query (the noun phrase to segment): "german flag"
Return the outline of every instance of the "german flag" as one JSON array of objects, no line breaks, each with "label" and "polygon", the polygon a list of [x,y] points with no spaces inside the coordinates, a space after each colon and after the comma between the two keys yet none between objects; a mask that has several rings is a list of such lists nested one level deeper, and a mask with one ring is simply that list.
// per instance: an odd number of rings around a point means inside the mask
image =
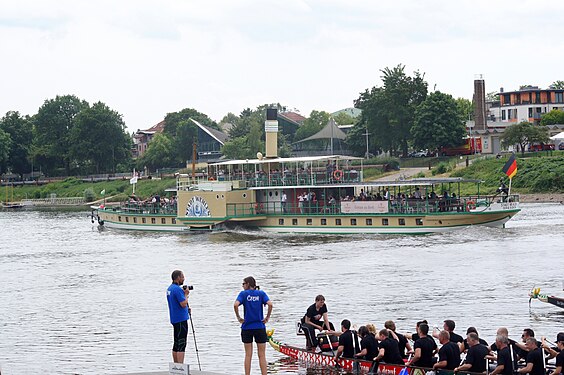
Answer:
[{"label": "german flag", "polygon": [[511,180],[514,177],[517,172],[517,164],[514,153],[511,156],[505,164],[502,170]]}]

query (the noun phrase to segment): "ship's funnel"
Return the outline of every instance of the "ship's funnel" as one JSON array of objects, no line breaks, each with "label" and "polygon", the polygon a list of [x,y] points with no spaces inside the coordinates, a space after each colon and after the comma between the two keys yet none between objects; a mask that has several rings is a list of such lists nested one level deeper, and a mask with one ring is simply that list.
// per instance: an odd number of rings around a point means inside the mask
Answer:
[{"label": "ship's funnel", "polygon": [[266,158],[277,158],[277,136],[278,132],[277,109],[275,108],[267,108],[267,111],[265,125],[266,151]]}]

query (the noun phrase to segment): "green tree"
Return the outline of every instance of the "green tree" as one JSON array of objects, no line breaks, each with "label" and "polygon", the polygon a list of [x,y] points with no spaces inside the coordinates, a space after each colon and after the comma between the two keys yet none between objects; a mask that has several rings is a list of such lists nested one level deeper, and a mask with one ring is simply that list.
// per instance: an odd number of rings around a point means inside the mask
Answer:
[{"label": "green tree", "polygon": [[413,143],[416,148],[423,148],[431,149],[456,146],[461,144],[466,134],[466,130],[462,116],[457,101],[450,95],[437,91],[432,93],[418,106],[415,116],[415,123],[411,130],[413,137]]},{"label": "green tree", "polygon": [[341,125],[351,125],[356,123],[356,120],[350,115],[344,112],[340,112],[335,116],[334,117],[336,124]]},{"label": "green tree", "polygon": [[9,134],[5,132],[0,128],[0,174],[7,172],[7,165],[12,145],[12,142]]},{"label": "green tree", "polygon": [[399,65],[391,69],[387,68],[382,70],[383,87],[374,87],[370,90],[365,90],[355,102],[355,107],[363,110],[359,124],[367,127],[372,136],[378,138],[384,150],[393,152],[397,150],[402,150],[405,156],[408,150],[408,143],[411,139],[411,129],[413,125],[416,107],[427,97],[427,83],[418,71],[414,72],[413,77],[409,76],[405,73],[405,66]]},{"label": "green tree", "polygon": [[33,126],[28,116],[23,117],[17,112],[10,111],[0,120],[0,128],[10,135],[10,139],[12,140],[12,145],[7,163],[12,172],[19,174],[29,173],[31,169],[30,166],[30,152],[33,139]]},{"label": "green tree", "polygon": [[154,170],[158,168],[169,167],[176,164],[176,161],[173,162],[173,149],[174,147],[173,142],[167,134],[163,133],[157,133],[152,139],[143,155],[137,159],[137,169],[142,170],[146,167],[151,170]]},{"label": "green tree", "polygon": [[230,159],[236,159],[255,158],[257,154],[253,155],[247,142],[247,137],[238,137],[229,140],[223,145],[222,150],[223,155]]},{"label": "green tree", "polygon": [[465,98],[457,98],[455,100],[460,117],[465,121],[467,120],[471,120],[473,118],[474,112],[474,107],[472,101],[469,100]]},{"label": "green tree", "polygon": [[505,147],[513,145],[517,145],[523,156],[526,149],[527,144],[547,142],[549,139],[547,129],[540,126],[536,126],[529,122],[526,121],[507,127],[504,132],[502,138],[502,143]]},{"label": "green tree", "polygon": [[70,132],[70,155],[75,164],[80,167],[80,171],[100,173],[105,172],[115,172],[115,165],[126,162],[130,159],[131,139],[125,130],[125,125],[120,114],[116,111],[112,110],[104,103],[98,102],[87,108],[82,109],[76,116],[74,120],[74,125]]},{"label": "green tree", "polygon": [[198,126],[190,120],[192,119],[205,126],[220,130],[218,125],[206,115],[194,109],[186,108],[178,112],[168,113],[165,118],[164,133],[168,135],[173,142],[172,157],[175,165],[183,165],[188,160],[192,159],[193,147],[193,140],[197,139],[198,131]]},{"label": "green tree", "polygon": [[485,97],[487,102],[490,102],[499,101],[499,95],[497,92],[494,91],[486,93]]},{"label": "green tree", "polygon": [[37,113],[33,118],[34,128],[34,145],[33,149],[34,153],[33,157],[38,159],[47,171],[51,173],[57,168],[64,168],[67,175],[70,174],[71,159],[70,152],[70,133],[75,123],[75,118],[81,110],[89,107],[88,103],[72,95],[58,96],[54,99],[46,100]]},{"label": "green tree", "polygon": [[295,135],[294,140],[296,141],[304,139],[313,135],[318,132],[325,127],[329,120],[331,116],[327,111],[321,111],[313,110],[308,117],[298,129]]},{"label": "green tree", "polygon": [[551,111],[542,115],[541,119],[540,124],[544,126],[547,125],[560,124],[564,124],[564,110],[559,110],[555,109]]},{"label": "green tree", "polygon": [[550,85],[551,90],[552,89],[564,89],[564,81],[562,80],[558,80],[554,82]]}]

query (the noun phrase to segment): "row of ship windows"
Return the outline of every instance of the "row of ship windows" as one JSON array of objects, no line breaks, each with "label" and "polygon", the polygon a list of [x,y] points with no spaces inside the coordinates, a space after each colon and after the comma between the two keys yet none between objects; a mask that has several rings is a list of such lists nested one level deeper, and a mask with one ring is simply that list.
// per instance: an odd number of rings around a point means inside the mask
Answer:
[{"label": "row of ship windows", "polygon": [[[123,218],[126,220],[122,220],[122,216],[118,216],[118,221],[125,221],[126,223],[130,223],[130,217],[125,216],[127,217]],[[155,218],[151,218],[150,221],[151,224],[157,224],[157,219]],[[142,217],[144,218],[140,218],[142,224],[146,224],[147,222],[147,218]],[[166,218],[161,218],[160,220],[160,224],[167,224],[166,222]],[[137,217],[133,217],[131,222],[135,223],[138,223],[138,219]],[[176,224],[176,218],[172,218],[171,220],[171,224]]]},{"label": "row of ship windows", "polygon": [[[365,226],[373,226],[373,218],[365,218]],[[406,218],[398,218],[397,225],[404,226],[406,225]],[[387,218],[382,218],[382,226],[389,226],[391,221]],[[334,221],[334,225],[339,226],[343,225],[343,219],[337,218]],[[415,221],[417,226],[423,226],[423,218],[416,218]],[[354,226],[358,225],[358,220],[355,218],[350,218],[350,225]],[[320,222],[322,226],[328,225],[327,219],[321,217]],[[313,218],[306,218],[306,225],[313,225]],[[297,218],[292,218],[292,225],[298,226],[299,222]],[[279,225],[285,225],[285,219],[280,217],[279,221]]]}]

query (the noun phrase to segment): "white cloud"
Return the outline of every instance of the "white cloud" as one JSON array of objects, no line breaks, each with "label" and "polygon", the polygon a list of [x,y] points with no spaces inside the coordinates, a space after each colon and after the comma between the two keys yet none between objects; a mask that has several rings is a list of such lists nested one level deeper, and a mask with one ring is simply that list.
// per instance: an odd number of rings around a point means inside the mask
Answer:
[{"label": "white cloud", "polygon": [[67,0],[0,2],[0,48],[3,52],[0,115],[12,109],[33,115],[45,99],[64,94],[74,94],[90,102],[101,101],[123,114],[129,129],[148,128],[170,112],[192,107],[219,121],[227,112],[239,113],[243,108],[274,102],[298,108],[306,115],[313,109],[333,111],[350,105],[360,92],[380,83],[380,69],[404,63],[407,72],[418,70],[425,73],[430,86],[458,97],[472,98],[474,74],[484,74],[488,92],[502,87],[513,89],[524,83],[546,86],[562,77],[559,64],[564,54],[559,47],[559,36],[564,31],[558,15],[564,10],[564,3],[545,0],[533,1],[430,1],[290,0],[221,0],[204,2],[185,0],[152,1],[144,0],[103,1]]}]

